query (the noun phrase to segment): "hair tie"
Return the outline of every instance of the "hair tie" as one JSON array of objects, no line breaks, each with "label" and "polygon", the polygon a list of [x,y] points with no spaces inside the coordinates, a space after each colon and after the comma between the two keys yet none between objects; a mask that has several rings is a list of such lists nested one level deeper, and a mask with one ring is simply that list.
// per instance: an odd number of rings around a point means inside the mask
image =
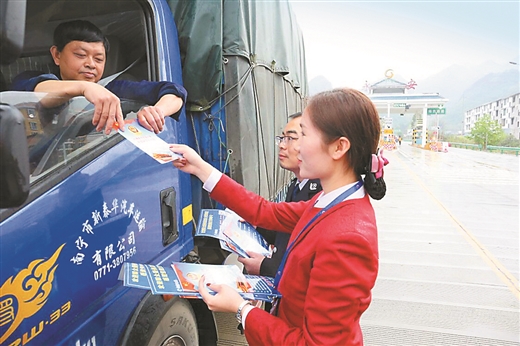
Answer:
[{"label": "hair tie", "polygon": [[383,167],[389,163],[387,159],[383,157],[383,149],[379,149],[377,155],[372,153],[371,158],[370,169],[370,173],[374,173],[376,179],[382,178],[384,174],[384,172]]}]

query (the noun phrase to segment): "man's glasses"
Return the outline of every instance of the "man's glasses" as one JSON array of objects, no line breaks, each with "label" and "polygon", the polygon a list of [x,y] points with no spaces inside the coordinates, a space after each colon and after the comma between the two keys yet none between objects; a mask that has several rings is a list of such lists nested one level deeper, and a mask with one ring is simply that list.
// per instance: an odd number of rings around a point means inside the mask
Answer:
[{"label": "man's glasses", "polygon": [[275,136],[275,141],[277,145],[280,145],[282,142],[287,144],[290,143],[297,141],[300,138],[288,136]]}]

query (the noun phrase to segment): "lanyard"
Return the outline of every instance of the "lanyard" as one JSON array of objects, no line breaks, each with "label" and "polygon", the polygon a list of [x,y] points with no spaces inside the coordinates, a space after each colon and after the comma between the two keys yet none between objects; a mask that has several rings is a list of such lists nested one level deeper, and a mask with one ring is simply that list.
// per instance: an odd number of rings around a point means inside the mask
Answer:
[{"label": "lanyard", "polygon": [[310,225],[324,213],[331,208],[337,204],[341,202],[347,198],[363,186],[363,182],[360,180],[356,182],[357,183],[345,191],[337,197],[330,203],[317,213],[303,228],[289,245],[283,257],[275,277],[274,284],[277,288],[283,272],[285,267],[286,261],[289,254],[292,250],[296,242],[299,238]]}]

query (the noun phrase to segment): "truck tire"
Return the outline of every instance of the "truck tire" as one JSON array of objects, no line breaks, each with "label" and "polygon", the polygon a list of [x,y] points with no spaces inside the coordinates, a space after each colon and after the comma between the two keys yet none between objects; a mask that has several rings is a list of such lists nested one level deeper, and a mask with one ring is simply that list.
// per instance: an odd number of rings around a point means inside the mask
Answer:
[{"label": "truck tire", "polygon": [[127,338],[125,345],[130,346],[198,346],[199,342],[196,318],[192,308],[188,302],[177,297],[165,301],[162,296],[150,296],[134,323]]}]

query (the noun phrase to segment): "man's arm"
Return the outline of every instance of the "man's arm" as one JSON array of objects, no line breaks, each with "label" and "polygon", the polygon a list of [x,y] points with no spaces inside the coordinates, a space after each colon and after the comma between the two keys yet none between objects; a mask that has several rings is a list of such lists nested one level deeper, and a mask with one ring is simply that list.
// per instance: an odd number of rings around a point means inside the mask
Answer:
[{"label": "man's arm", "polygon": [[85,81],[75,81],[47,80],[39,83],[35,86],[34,91],[48,93],[48,96],[41,100],[42,105],[48,108],[55,107],[63,103],[76,96],[83,96],[94,105],[95,109],[92,122],[96,126],[96,130],[100,131],[105,127],[105,133],[109,134],[116,122],[122,124],[124,121],[119,98],[104,87],[96,83]]},{"label": "man's arm", "polygon": [[160,109],[162,113],[167,115],[168,116],[172,115],[176,113],[180,110],[183,105],[183,99],[173,94],[167,94],[163,96],[162,96],[159,101],[155,104],[155,107]]}]

